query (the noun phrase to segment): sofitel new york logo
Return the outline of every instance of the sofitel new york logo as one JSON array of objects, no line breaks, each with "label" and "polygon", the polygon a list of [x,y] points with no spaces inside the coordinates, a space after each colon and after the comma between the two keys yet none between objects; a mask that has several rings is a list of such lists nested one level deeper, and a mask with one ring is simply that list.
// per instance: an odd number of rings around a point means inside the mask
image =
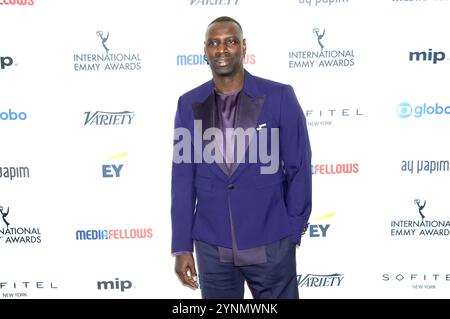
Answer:
[{"label": "sofitel new york logo", "polygon": [[324,39],[326,30],[315,27],[311,30],[320,49],[321,50],[309,50],[289,51],[289,68],[312,68],[317,67],[321,68],[334,67],[352,67],[355,63],[355,56],[354,49],[325,49],[327,46]]},{"label": "sofitel new york logo", "polygon": [[141,64],[142,62],[138,52],[119,53],[110,53],[110,46],[108,42],[110,36],[109,32],[105,32],[100,30],[96,32],[96,34],[100,41],[101,47],[105,52],[104,54],[92,53],[86,53],[74,54],[74,70],[77,71],[138,71],[142,68]]},{"label": "sofitel new york logo", "polygon": [[11,223],[10,218],[10,207],[0,206],[0,212],[2,220],[6,227],[0,228],[0,240],[5,242],[5,244],[18,244],[41,243],[41,235],[39,227],[10,227]]},{"label": "sofitel new york logo", "polygon": [[429,215],[425,211],[427,201],[424,199],[415,198],[413,202],[416,212],[416,218],[412,220],[405,219],[399,220],[395,220],[391,221],[391,236],[399,237],[400,236],[421,237],[428,236],[426,237],[437,236],[448,236],[450,233],[450,220],[431,220],[425,217]]}]

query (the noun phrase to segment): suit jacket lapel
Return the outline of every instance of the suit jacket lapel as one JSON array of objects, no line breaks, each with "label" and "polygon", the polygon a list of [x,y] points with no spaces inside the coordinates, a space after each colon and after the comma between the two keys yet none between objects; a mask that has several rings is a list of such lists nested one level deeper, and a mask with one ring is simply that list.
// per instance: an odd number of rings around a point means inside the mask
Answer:
[{"label": "suit jacket lapel", "polygon": [[206,100],[200,103],[194,103],[192,106],[195,121],[196,120],[200,120],[202,124],[202,130],[197,132],[202,138],[202,152],[206,145],[210,143],[215,143],[215,149],[220,151],[219,156],[222,160],[221,162],[215,162],[211,164],[212,170],[222,179],[227,179],[229,174],[228,169],[226,165],[223,161],[223,149],[220,145],[216,144],[216,140],[212,141],[207,141],[203,140],[204,133],[207,129],[212,128],[219,128],[219,119],[216,105],[215,100],[214,91],[206,99]]},{"label": "suit jacket lapel", "polygon": [[255,129],[257,125],[261,112],[263,108],[264,101],[264,97],[250,97],[245,92],[242,92],[241,101],[238,111],[236,122],[236,128],[241,128],[245,131],[250,128],[252,128],[250,137],[245,139],[245,147],[244,158],[238,158],[237,160],[238,162],[231,165],[231,175],[235,174],[234,173],[240,165],[245,164],[243,161],[248,150],[249,145],[254,137]]}]

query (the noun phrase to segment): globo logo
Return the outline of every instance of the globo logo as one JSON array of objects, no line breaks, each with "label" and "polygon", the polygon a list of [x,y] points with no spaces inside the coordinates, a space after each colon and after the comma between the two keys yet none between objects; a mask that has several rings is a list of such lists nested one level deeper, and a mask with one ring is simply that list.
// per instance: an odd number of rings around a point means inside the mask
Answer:
[{"label": "globo logo", "polygon": [[27,114],[24,112],[15,112],[10,109],[8,111],[0,112],[0,120],[4,121],[9,120],[24,120],[27,118]]}]

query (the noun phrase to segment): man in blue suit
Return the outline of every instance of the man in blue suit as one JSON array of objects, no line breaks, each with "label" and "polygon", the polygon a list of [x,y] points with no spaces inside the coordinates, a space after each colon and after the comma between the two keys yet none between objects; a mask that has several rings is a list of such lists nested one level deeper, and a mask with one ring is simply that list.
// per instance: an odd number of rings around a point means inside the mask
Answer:
[{"label": "man in blue suit", "polygon": [[[172,171],[172,253],[176,256],[175,270],[182,283],[193,288],[201,287],[202,298],[242,299],[244,295],[244,283],[247,283],[254,298],[274,299],[279,298],[299,298],[296,276],[296,245],[300,245],[301,236],[306,231],[311,211],[311,149],[304,115],[291,86],[253,76],[243,68],[243,62],[246,52],[246,44],[240,24],[230,17],[220,17],[209,23],[204,44],[213,79],[184,94],[179,98],[175,121],[174,155]],[[198,282],[196,266],[193,255],[194,245],[199,273]]]}]

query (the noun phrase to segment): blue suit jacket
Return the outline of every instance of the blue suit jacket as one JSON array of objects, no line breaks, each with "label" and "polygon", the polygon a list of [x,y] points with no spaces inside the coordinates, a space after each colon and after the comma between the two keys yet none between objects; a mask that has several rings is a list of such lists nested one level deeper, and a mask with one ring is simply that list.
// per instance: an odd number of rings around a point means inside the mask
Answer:
[{"label": "blue suit jacket", "polygon": [[[294,92],[291,86],[256,77],[245,71],[243,92],[237,118],[237,126],[246,129],[266,124],[268,140],[268,154],[271,154],[271,128],[279,128],[279,152],[280,164],[274,174],[261,174],[260,168],[268,165],[261,162],[259,156],[256,163],[249,161],[249,148],[246,144],[246,160],[242,163],[234,165],[231,175],[227,174],[225,164],[217,163],[195,163],[194,157],[195,151],[193,138],[189,150],[183,150],[184,155],[190,157],[190,161],[172,164],[172,252],[183,251],[193,251],[193,240],[200,240],[207,243],[228,248],[232,248],[230,213],[231,215],[238,249],[246,249],[267,244],[288,236],[296,243],[300,245],[301,234],[308,221],[311,211],[311,151],[305,118]],[[214,84],[212,80],[184,94],[179,98],[175,121],[175,128],[186,128],[192,137],[196,134],[201,137],[203,132],[210,127],[218,127],[218,118],[214,96]],[[194,120],[202,120],[202,132],[195,133]],[[181,141],[175,137],[174,145]],[[205,140],[201,147],[206,145]]]}]

